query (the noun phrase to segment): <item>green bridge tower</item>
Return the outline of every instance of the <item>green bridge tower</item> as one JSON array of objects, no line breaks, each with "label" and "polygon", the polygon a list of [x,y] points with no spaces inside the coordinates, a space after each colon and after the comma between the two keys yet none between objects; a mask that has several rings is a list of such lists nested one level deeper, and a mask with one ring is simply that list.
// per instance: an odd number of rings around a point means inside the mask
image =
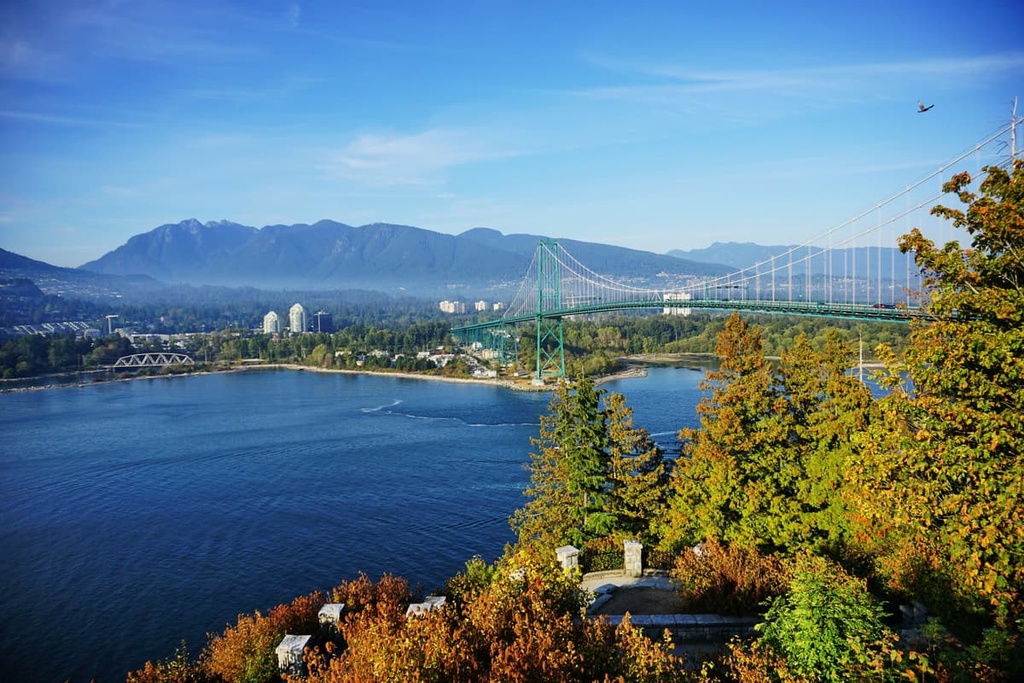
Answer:
[{"label": "green bridge tower", "polygon": [[[542,380],[546,377],[564,377],[565,367],[562,318],[560,312],[562,308],[561,291],[560,263],[558,259],[558,243],[553,240],[543,240],[538,246],[536,266],[537,270],[537,308],[535,316],[536,330],[536,379]],[[559,312],[554,316],[546,316],[545,312]]]}]

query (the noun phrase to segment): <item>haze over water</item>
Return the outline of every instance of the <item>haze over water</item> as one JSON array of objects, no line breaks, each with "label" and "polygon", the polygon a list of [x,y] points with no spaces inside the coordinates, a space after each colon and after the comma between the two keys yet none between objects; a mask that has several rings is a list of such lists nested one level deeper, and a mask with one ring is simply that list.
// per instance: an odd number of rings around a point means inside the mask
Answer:
[{"label": "haze over water", "polygon": [[[0,666],[7,681],[117,681],[146,661],[169,657],[184,638],[194,657],[210,631],[219,631],[239,614],[265,609],[316,589],[327,589],[364,571],[376,579],[383,571],[401,575],[428,591],[439,587],[475,553],[491,562],[513,538],[506,519],[524,500],[530,444],[551,395],[515,392],[495,387],[371,376],[270,371],[128,382],[0,395],[0,573],[0,622],[3,632]],[[616,381],[603,387],[626,395],[637,425],[647,428],[663,446],[674,450],[676,430],[694,423],[701,371],[655,367],[647,378]]]}]

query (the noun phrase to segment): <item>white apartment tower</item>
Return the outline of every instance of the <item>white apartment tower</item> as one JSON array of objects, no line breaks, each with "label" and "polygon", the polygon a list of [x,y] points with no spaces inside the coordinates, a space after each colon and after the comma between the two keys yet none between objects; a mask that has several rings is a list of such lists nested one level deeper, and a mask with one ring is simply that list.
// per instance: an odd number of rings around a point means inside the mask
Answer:
[{"label": "white apartment tower", "polygon": [[273,311],[269,311],[263,318],[263,332],[266,334],[276,334],[280,332],[280,319],[277,313]]},{"label": "white apartment tower", "polygon": [[307,331],[307,316],[304,308],[301,304],[297,303],[289,309],[289,329],[292,334],[300,334]]}]

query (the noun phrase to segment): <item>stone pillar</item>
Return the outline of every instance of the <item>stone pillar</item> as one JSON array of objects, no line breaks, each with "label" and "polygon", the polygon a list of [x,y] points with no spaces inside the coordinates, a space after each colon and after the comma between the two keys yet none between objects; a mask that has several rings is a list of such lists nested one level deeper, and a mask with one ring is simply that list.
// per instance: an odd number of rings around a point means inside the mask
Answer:
[{"label": "stone pillar", "polygon": [[279,671],[283,674],[302,676],[306,674],[303,658],[304,649],[311,639],[311,635],[285,635],[276,649],[276,654],[278,659]]},{"label": "stone pillar", "polygon": [[636,540],[624,540],[624,566],[626,575],[632,577],[639,577],[643,575],[643,561],[642,556],[643,546],[641,542]]},{"label": "stone pillar", "polygon": [[566,545],[555,549],[558,560],[563,569],[567,571],[578,569],[579,550],[571,545]]},{"label": "stone pillar", "polygon": [[345,603],[326,603],[320,610],[318,614],[318,623],[332,634],[336,635],[339,631],[338,626],[345,608]]}]

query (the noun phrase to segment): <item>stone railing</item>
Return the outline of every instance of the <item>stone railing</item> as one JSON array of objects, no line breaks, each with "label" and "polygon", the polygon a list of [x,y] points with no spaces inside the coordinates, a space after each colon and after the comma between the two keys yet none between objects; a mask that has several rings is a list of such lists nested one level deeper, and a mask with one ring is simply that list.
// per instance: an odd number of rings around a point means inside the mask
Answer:
[{"label": "stone railing", "polygon": [[[749,617],[708,614],[671,614],[667,615],[630,615],[630,622],[642,631],[645,636],[654,640],[659,640],[667,629],[674,643],[688,643],[703,642],[716,643],[726,642],[734,636],[747,637],[757,635],[754,626],[763,619],[756,617]],[[609,615],[605,617],[613,626],[617,626],[625,619],[625,615]]]},{"label": "stone railing", "polygon": [[[636,540],[623,540],[623,568],[626,576],[639,577],[644,575],[643,558],[643,544]],[[573,570],[579,568],[580,550],[570,545],[556,547],[555,551],[559,564],[566,570]]]},{"label": "stone railing", "polygon": [[[757,617],[708,614],[658,614],[654,615],[629,615],[630,622],[649,638],[660,639],[667,629],[675,643],[723,643],[735,636],[748,637],[756,634],[754,627],[761,619]],[[595,613],[607,603],[618,590],[630,590],[615,583],[615,579],[629,579],[628,584],[637,587],[644,586],[651,582],[662,590],[671,591],[672,587],[665,571],[643,568],[643,544],[639,541],[626,539],[623,543],[623,569],[587,573],[584,578],[592,583],[595,579],[609,581],[593,590],[594,598],[586,612],[593,617],[606,619],[614,626],[618,626],[628,615],[606,615],[598,617]],[[572,546],[562,546],[555,550],[560,565],[566,570],[576,570],[579,566],[579,550]]]}]

